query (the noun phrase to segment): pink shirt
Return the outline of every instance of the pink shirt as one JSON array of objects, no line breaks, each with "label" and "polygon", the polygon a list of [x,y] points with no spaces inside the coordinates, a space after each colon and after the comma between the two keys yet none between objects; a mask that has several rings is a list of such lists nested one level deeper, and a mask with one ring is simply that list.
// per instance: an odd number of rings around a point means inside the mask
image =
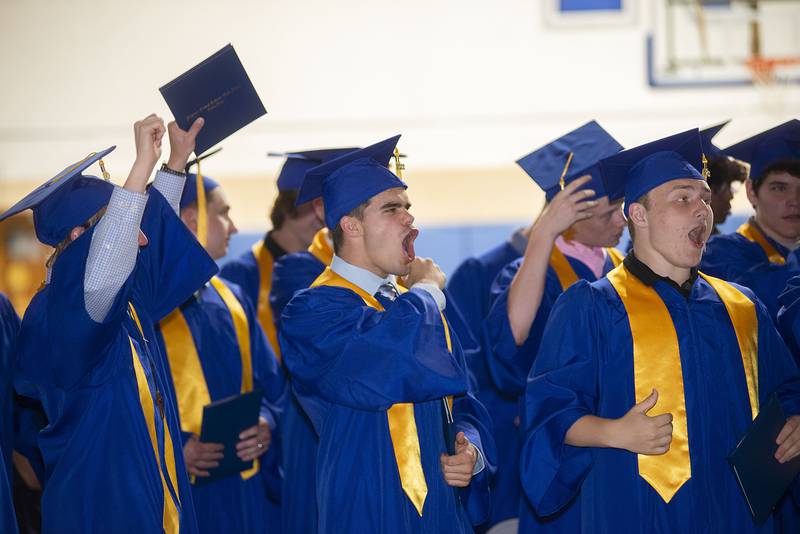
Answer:
[{"label": "pink shirt", "polygon": [[602,247],[593,247],[587,246],[576,241],[568,241],[561,236],[555,240],[555,245],[563,254],[579,261],[588,267],[598,279],[602,277],[607,255],[607,251]]}]

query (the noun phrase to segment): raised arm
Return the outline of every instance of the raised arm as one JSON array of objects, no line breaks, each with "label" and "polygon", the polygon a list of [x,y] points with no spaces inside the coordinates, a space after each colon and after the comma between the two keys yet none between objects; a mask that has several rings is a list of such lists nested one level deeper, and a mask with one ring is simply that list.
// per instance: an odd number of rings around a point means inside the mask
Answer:
[{"label": "raised arm", "polygon": [[556,195],[532,227],[523,261],[509,288],[508,305],[508,319],[516,344],[521,346],[527,338],[539,308],[544,291],[546,274],[552,249],[558,236],[569,228],[576,222],[591,217],[591,209],[597,201],[586,200],[596,194],[591,190],[579,188],[590,180],[590,176],[584,176],[572,182]]},{"label": "raised arm", "polygon": [[196,137],[204,123],[204,118],[197,118],[188,131],[181,130],[175,121],[169,122],[167,129],[170,145],[170,155],[166,167],[161,169],[156,176],[153,185],[165,198],[174,211],[178,215],[185,179],[185,168],[189,158],[195,147]]},{"label": "raised arm", "polygon": [[[165,130],[163,120],[154,113],[133,124],[136,148],[136,159],[123,187],[114,189],[105,213],[97,224],[91,239],[84,276],[84,300],[87,313],[96,322],[104,321],[119,291],[135,266],[139,246],[146,242],[139,229],[147,200],[145,188],[150,175],[161,153],[161,142]],[[83,232],[78,232],[73,239]]]}]

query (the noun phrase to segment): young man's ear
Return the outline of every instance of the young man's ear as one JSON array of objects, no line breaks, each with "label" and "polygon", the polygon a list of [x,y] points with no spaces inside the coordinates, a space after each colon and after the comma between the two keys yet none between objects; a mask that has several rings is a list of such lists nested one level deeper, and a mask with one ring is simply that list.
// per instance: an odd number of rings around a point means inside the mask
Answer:
[{"label": "young man's ear", "polygon": [[321,222],[325,222],[325,212],[323,200],[320,196],[319,198],[312,200],[312,207],[316,216]]},{"label": "young man's ear", "polygon": [[363,230],[361,223],[357,218],[349,216],[344,216],[340,221],[341,226],[344,234],[350,237],[361,237]]},{"label": "young man's ear", "polygon": [[197,230],[197,214],[198,216],[196,205],[190,205],[180,211],[180,218],[184,223],[192,232],[196,234]]},{"label": "young man's ear", "polygon": [[628,220],[632,222],[635,227],[647,227],[648,223],[646,211],[645,207],[640,203],[633,202],[630,206],[628,210]]},{"label": "young man's ear", "polygon": [[758,200],[757,193],[753,184],[752,180],[748,177],[744,182],[747,196],[748,200],[751,204],[754,209],[757,207]]}]

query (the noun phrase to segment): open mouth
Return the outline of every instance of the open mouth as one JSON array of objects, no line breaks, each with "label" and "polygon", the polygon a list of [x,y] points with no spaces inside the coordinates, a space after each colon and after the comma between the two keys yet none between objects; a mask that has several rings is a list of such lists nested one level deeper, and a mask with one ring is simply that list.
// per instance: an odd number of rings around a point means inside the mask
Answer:
[{"label": "open mouth", "polygon": [[412,262],[415,258],[415,253],[414,242],[418,235],[419,235],[419,231],[416,229],[411,229],[405,237],[402,242],[403,250],[405,254],[405,261],[408,263]]},{"label": "open mouth", "polygon": [[706,228],[705,225],[699,225],[691,229],[688,235],[689,239],[695,247],[699,248],[703,248],[705,244],[705,232]]}]

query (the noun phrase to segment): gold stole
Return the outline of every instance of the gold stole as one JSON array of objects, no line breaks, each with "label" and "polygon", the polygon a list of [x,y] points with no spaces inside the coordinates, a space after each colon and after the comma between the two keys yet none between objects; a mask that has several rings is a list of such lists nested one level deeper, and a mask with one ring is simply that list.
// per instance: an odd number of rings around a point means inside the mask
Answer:
[{"label": "gold stole", "polygon": [[280,349],[275,325],[269,300],[271,289],[274,259],[262,239],[252,246],[252,252],[256,260],[258,268],[260,280],[259,285],[259,292],[257,300],[257,310],[258,320],[267,337],[274,352],[279,362],[281,361]]},{"label": "gold stole", "polygon": [[605,249],[612,262],[613,266],[616,267],[622,263],[624,259],[624,254],[615,248],[611,247]]},{"label": "gold stole", "polygon": [[[636,404],[650,395],[654,388],[658,391],[658,401],[651,414],[672,413],[673,434],[669,451],[663,455],[638,455],[639,473],[658,493],[668,503],[682,485],[691,478],[691,464],[688,437],[688,426],[678,336],[667,307],[654,289],[645,285],[622,265],[610,272],[607,276],[623,303],[628,317],[633,343],[634,376]],[[716,292],[725,305],[737,338],[743,364],[753,419],[758,412],[757,369],[757,344],[758,326],[754,303],[733,286],[721,280],[701,274]]]},{"label": "gold stole", "polygon": [[[402,488],[413,504],[421,517],[427,493],[427,486],[421,462],[421,454],[413,403],[401,403],[392,405],[387,411],[388,425],[399,473]],[[328,286],[345,288],[354,292],[362,298],[366,305],[380,311],[385,311],[383,307],[375,297],[367,293],[357,285],[351,283],[333,271],[328,267],[309,287]],[[452,351],[451,339],[449,329],[442,314],[446,341],[448,350]],[[398,291],[403,294],[408,290],[398,285]],[[453,399],[447,399],[451,406]]]},{"label": "gold stole", "polygon": [[785,265],[786,261],[784,257],[775,249],[758,229],[749,222],[744,222],[735,232],[750,240],[749,241],[757,243],[763,250],[767,256],[770,263],[781,265]]},{"label": "gold stole", "polygon": [[[210,396],[199,356],[188,324],[179,307],[177,308],[159,323],[175,387],[182,430],[199,435],[201,430],[203,407],[211,403]],[[211,280],[211,284],[218,293],[231,314],[238,344],[242,367],[241,393],[245,393],[253,390],[253,376],[249,326],[246,314],[241,304],[233,293],[216,275]],[[252,468],[240,473],[242,479],[246,480],[258,472],[259,464],[256,458]]]},{"label": "gold stole", "polygon": [[[129,343],[140,403],[161,479],[163,492],[163,507],[162,526],[165,534],[177,534],[180,529],[180,514],[168,488],[165,478],[169,478],[180,504],[179,488],[177,484],[177,477],[173,444],[169,428],[163,413],[159,411],[164,431],[164,457],[167,470],[165,475],[160,459],[158,441],[155,426],[155,412],[154,403],[144,370],[132,340],[129,336]],[[132,304],[129,302],[129,310],[144,340],[143,330],[137,314]],[[151,369],[155,379],[156,369]]]},{"label": "gold stole", "polygon": [[[578,281],[579,278],[572,267],[564,254],[554,245],[551,253],[549,265],[555,271],[563,292],[573,284]],[[607,253],[611,259],[614,266],[618,266],[624,258],[622,254],[614,248],[606,248]]]},{"label": "gold stole", "polygon": [[329,241],[329,232],[327,228],[321,228],[315,235],[310,245],[307,250],[320,262],[327,267],[331,264],[334,253]]}]

